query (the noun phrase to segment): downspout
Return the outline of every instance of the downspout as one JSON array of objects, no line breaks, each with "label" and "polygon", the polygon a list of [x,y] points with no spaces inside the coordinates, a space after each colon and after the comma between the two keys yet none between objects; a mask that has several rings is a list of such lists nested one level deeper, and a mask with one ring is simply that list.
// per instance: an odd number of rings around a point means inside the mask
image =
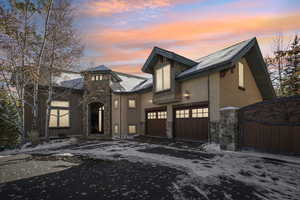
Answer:
[{"label": "downspout", "polygon": [[207,84],[208,86],[208,91],[207,89],[208,95],[208,111],[209,109],[208,116],[208,135],[209,143],[211,143],[212,139],[211,139],[210,124],[210,115],[211,111],[210,104],[210,74],[208,74]]}]

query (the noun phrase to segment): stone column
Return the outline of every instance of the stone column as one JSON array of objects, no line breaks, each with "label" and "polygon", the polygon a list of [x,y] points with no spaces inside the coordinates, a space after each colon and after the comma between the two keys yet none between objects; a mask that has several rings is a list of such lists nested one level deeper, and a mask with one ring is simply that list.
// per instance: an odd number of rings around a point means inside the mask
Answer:
[{"label": "stone column", "polygon": [[167,137],[169,138],[173,138],[173,109],[172,105],[167,105],[167,114],[166,127],[167,131],[166,129]]},{"label": "stone column", "polygon": [[237,112],[239,108],[235,107],[226,107],[221,109],[220,110],[220,122],[219,127],[220,141],[220,145],[221,149],[227,150],[234,151],[237,149],[238,135],[238,112]]}]

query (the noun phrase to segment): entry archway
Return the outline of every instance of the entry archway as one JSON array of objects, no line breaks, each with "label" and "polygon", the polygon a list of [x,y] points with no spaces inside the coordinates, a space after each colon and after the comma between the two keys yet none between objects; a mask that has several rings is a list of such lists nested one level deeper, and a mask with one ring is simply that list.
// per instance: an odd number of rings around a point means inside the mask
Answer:
[{"label": "entry archway", "polygon": [[104,134],[104,106],[102,103],[98,102],[92,102],[94,103],[90,103],[88,107],[89,107],[89,134]]}]

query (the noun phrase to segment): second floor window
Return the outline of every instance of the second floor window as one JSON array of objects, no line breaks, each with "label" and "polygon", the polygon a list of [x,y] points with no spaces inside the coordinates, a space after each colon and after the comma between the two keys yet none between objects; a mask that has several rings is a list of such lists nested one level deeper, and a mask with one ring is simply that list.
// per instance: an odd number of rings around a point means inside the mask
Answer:
[{"label": "second floor window", "polygon": [[239,78],[238,82],[238,86],[241,88],[244,88],[245,87],[244,82],[244,66],[242,62],[239,62],[238,65],[238,80]]},{"label": "second floor window", "polygon": [[49,123],[49,127],[52,128],[62,128],[69,127],[70,125],[70,116],[69,105],[69,101],[52,101],[51,104],[50,116]]},{"label": "second floor window", "polygon": [[161,91],[165,90],[170,89],[171,85],[171,80],[170,76],[171,76],[170,64],[164,66],[160,68],[159,68],[155,71],[156,81],[156,91]]},{"label": "second floor window", "polygon": [[93,75],[92,77],[92,81],[94,81],[103,80],[103,76],[101,75]]}]

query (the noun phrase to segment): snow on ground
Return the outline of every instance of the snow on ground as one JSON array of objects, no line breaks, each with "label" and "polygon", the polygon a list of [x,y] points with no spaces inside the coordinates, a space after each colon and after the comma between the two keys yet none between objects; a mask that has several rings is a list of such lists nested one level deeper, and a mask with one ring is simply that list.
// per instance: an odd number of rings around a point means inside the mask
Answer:
[{"label": "snow on ground", "polygon": [[50,149],[55,148],[59,148],[73,144],[77,142],[78,141],[74,138],[70,138],[72,139],[58,140],[53,140],[49,142],[32,147],[31,143],[27,143],[22,146],[21,149],[8,150],[0,152],[0,156],[8,156],[12,154],[16,154],[29,152],[33,151]]},{"label": "snow on ground", "polygon": [[[255,187],[255,192],[257,199],[288,199],[286,198],[297,199],[300,195],[300,165],[296,163],[279,162],[271,158],[267,158],[255,156],[248,154],[232,152],[224,152],[220,151],[218,145],[206,145],[204,148],[207,152],[183,149],[162,145],[142,143],[133,141],[109,141],[77,146],[72,148],[60,150],[48,150],[39,153],[52,154],[63,154],[82,155],[94,158],[108,160],[127,160],[134,163],[139,162],[147,163],[169,167],[186,172],[187,176],[181,176],[173,185],[175,199],[184,199],[182,195],[182,190],[187,187],[191,187],[202,196],[212,195],[210,190],[206,189],[213,185],[219,187],[220,183],[225,184],[233,184],[238,185],[242,183],[250,187]],[[231,192],[228,192],[228,200]]]}]

